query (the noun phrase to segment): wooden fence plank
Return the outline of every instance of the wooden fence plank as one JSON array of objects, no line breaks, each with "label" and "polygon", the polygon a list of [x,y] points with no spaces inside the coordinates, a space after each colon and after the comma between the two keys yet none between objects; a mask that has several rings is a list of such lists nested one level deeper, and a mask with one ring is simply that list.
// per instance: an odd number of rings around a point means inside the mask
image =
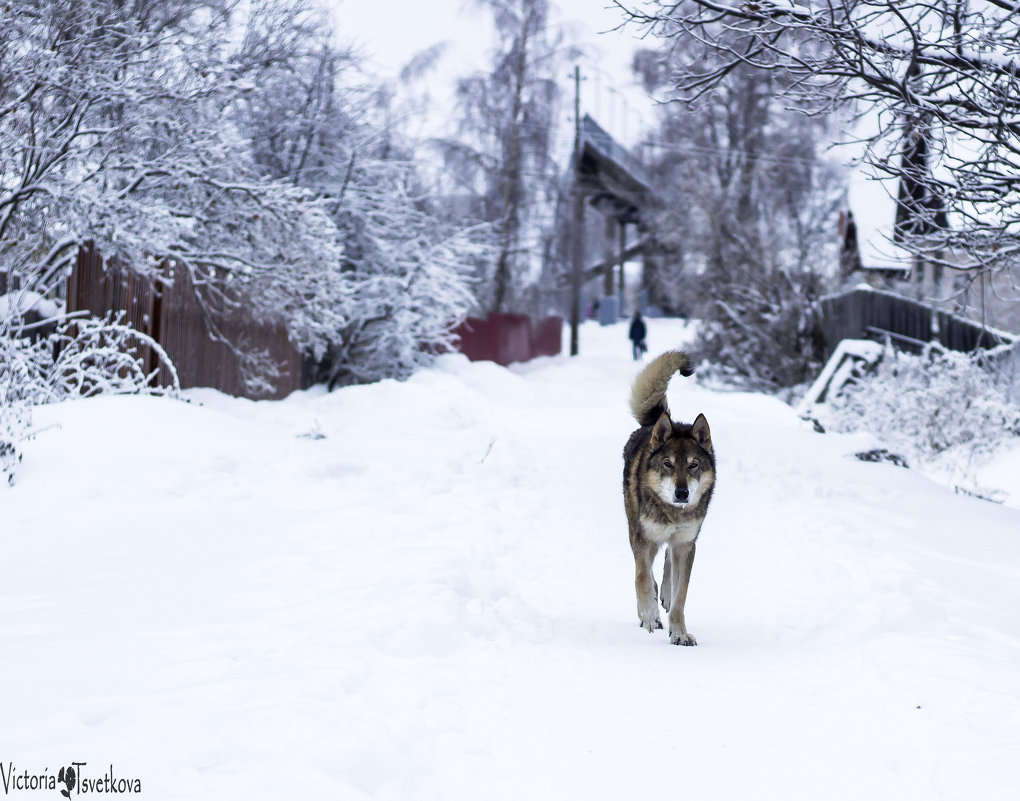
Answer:
[{"label": "wooden fence plank", "polygon": [[868,289],[857,289],[845,293],[825,297],[820,302],[823,331],[830,354],[842,339],[868,338],[869,332],[882,331],[923,343],[938,342],[948,349],[967,352],[977,349],[989,349],[1016,341],[1016,336],[982,327],[979,323],[939,310],[935,310],[920,302],[890,293]]},{"label": "wooden fence plank", "polygon": [[[68,283],[68,312],[84,311],[101,318],[112,312],[123,312],[125,321],[137,330],[149,335],[161,345],[175,365],[182,387],[210,386],[231,395],[256,398],[281,398],[302,386],[302,354],[289,340],[284,322],[280,319],[258,320],[242,305],[228,313],[212,314],[212,320],[230,342],[241,344],[252,351],[268,353],[281,373],[275,382],[275,391],[253,393],[245,383],[239,358],[233,350],[212,336],[203,316],[188,273],[167,263],[160,275],[141,274],[114,264],[107,265],[91,243],[86,243],[80,250]],[[146,346],[138,354],[151,373],[156,367],[156,356]],[[170,384],[169,371],[161,367],[157,380],[165,386]]]}]

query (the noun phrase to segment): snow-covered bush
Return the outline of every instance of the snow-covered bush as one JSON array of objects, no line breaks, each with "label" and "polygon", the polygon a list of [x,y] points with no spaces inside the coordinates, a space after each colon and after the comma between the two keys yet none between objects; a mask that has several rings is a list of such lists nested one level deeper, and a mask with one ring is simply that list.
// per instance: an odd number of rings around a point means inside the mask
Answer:
[{"label": "snow-covered bush", "polygon": [[647,90],[657,95],[675,90],[674,77],[696,66],[720,78],[712,93],[669,97],[681,101],[661,104],[650,169],[661,202],[644,221],[653,270],[650,289],[656,304],[702,321],[696,346],[703,378],[715,375],[746,389],[777,393],[809,380],[819,369],[825,356],[815,300],[835,288],[840,257],[838,238],[833,236],[841,209],[845,208],[846,174],[844,167],[825,155],[825,145],[838,135],[839,120],[821,114],[806,116],[788,108],[789,76],[779,71],[757,70],[749,62],[725,65],[721,55],[705,49],[698,40],[679,38],[660,50],[644,50],[635,55],[635,68]]},{"label": "snow-covered bush", "polygon": [[433,201],[418,189],[413,164],[391,160],[371,160],[356,169],[339,204],[337,218],[345,249],[345,274],[350,286],[349,321],[339,332],[338,342],[329,354],[328,381],[334,385],[369,382],[388,377],[402,378],[434,359],[434,353],[451,350],[455,343],[453,328],[465,318],[475,304],[472,281],[472,263],[492,255],[492,243],[487,226],[467,228],[444,224],[433,208]]},{"label": "snow-covered bush", "polygon": [[9,483],[13,483],[15,472],[22,459],[22,443],[27,439],[31,421],[31,409],[28,403],[13,399],[11,389],[3,380],[0,384],[0,477]]},{"label": "snow-covered bush", "polygon": [[811,270],[777,270],[769,277],[746,274],[738,281],[721,283],[703,276],[703,302],[700,312],[702,320],[696,346],[699,357],[710,363],[701,372],[704,377],[720,377],[732,384],[760,391],[775,392],[805,382],[822,367],[824,343],[816,300],[825,292],[826,280]]},{"label": "snow-covered bush", "polygon": [[888,349],[871,372],[849,381],[829,404],[828,425],[836,431],[870,431],[885,443],[924,462],[950,449],[963,446],[974,455],[992,452],[1008,438],[1020,436],[1020,406],[1012,403],[995,381],[994,376],[966,354],[930,348],[918,356]]},{"label": "snow-covered bush", "polygon": [[[176,373],[168,356],[153,339],[127,325],[111,319],[77,318],[62,321],[50,336],[36,340],[17,336],[19,332],[8,323],[0,323],[0,373],[7,399],[36,405],[76,397],[88,397],[100,394],[134,394],[144,392],[162,393],[168,391],[154,384],[160,365],[166,367],[171,378],[170,392],[176,394],[180,388]],[[158,362],[155,370],[146,372],[140,349],[145,347],[152,349]]]},{"label": "snow-covered bush", "polygon": [[[151,338],[117,321],[81,318],[64,320],[57,324],[55,332],[45,337],[33,338],[27,336],[17,316],[0,320],[0,475],[9,483],[13,483],[15,472],[21,461],[23,443],[32,436],[32,408],[37,405],[77,397],[87,397],[100,394],[177,393],[180,388],[176,372],[164,350]],[[162,365],[171,378],[171,387],[163,388],[155,384],[156,374]],[[148,372],[143,362],[145,347],[155,355],[155,369]]]}]

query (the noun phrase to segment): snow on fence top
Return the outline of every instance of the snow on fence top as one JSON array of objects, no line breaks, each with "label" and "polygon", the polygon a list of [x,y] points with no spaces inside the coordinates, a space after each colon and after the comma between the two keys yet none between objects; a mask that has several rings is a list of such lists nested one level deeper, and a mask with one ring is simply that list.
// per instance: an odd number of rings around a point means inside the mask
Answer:
[{"label": "snow on fence top", "polygon": [[891,292],[858,288],[847,292],[826,296],[821,299],[822,327],[830,352],[843,340],[889,336],[897,345],[916,348],[930,342],[936,342],[951,350],[966,352],[978,349],[991,350],[1004,346],[1012,346],[1018,340],[1015,335],[1002,331],[995,330],[981,324]]}]

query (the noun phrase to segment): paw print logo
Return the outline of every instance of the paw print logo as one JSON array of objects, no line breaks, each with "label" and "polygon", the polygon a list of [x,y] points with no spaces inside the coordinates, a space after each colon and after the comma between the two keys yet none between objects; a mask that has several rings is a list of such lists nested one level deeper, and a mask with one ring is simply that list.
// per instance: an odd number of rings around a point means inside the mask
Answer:
[{"label": "paw print logo", "polygon": [[60,789],[61,795],[69,799],[76,785],[77,777],[74,767],[61,768],[58,774],[58,783],[66,785],[66,789]]}]

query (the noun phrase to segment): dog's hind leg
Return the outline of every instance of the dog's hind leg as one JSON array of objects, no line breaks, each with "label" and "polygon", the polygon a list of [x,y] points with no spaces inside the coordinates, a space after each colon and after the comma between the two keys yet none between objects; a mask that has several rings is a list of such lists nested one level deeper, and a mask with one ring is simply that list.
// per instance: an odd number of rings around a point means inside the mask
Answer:
[{"label": "dog's hind leg", "polygon": [[697,644],[694,636],[688,633],[685,623],[684,610],[690,576],[695,554],[695,543],[690,542],[668,550],[666,558],[672,562],[671,567],[672,599],[668,617],[670,643],[677,645],[693,646]]},{"label": "dog's hind leg", "polygon": [[642,537],[632,537],[631,542],[635,560],[635,585],[637,600],[637,610],[641,626],[650,632],[663,627],[658,614],[657,589],[653,576],[653,562],[658,549],[658,545]]},{"label": "dog's hind leg", "polygon": [[660,598],[661,604],[664,611],[668,612],[670,608],[672,599],[671,575],[672,549],[667,545],[665,552]]}]

